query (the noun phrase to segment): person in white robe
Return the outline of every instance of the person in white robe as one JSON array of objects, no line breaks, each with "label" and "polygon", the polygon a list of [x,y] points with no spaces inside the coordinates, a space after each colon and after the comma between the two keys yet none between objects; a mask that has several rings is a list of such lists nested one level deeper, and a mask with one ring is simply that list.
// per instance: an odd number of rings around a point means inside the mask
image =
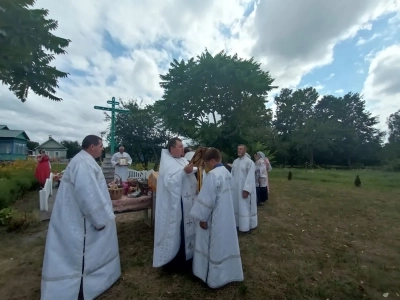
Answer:
[{"label": "person in white robe", "polygon": [[247,150],[245,145],[238,145],[238,158],[233,163],[231,172],[233,177],[233,199],[235,214],[236,225],[241,232],[248,232],[257,227],[258,223],[257,212],[257,202],[255,178],[255,165],[246,152]]},{"label": "person in white robe", "polygon": [[182,141],[178,138],[172,138],[168,143],[167,149],[162,150],[156,193],[155,222],[153,265],[156,268],[164,266],[166,270],[175,271],[186,270],[191,267],[191,261],[193,257],[195,237],[195,227],[194,220],[189,214],[190,210],[197,195],[197,183],[195,175],[198,169],[191,164],[183,157],[183,146]]},{"label": "person in white robe", "polygon": [[[120,180],[120,178],[123,182],[127,182],[128,176],[129,165],[131,165],[132,161],[131,157],[128,153],[124,152],[124,147],[122,146],[120,147],[119,148],[119,152],[115,153],[112,157],[111,162],[112,164],[115,168],[115,180]],[[120,164],[120,160],[121,158],[125,158],[127,163],[126,165],[122,165]]]},{"label": "person in white robe", "polygon": [[82,150],[72,158],[65,171],[55,201],[48,229],[42,272],[41,291],[41,300],[61,300],[82,299],[89,300],[97,297],[113,285],[121,275],[119,251],[116,226],[114,213],[106,182],[102,170],[94,159],[101,155],[103,148],[101,138],[90,134],[82,142]]},{"label": "person in white robe", "polygon": [[232,177],[230,173],[221,162],[221,154],[216,148],[209,148],[205,154],[205,160],[207,165],[210,170],[204,181],[200,192],[191,210],[190,215],[199,221],[196,227],[196,235],[195,248],[193,262],[193,271],[194,275],[200,278],[211,288],[219,288],[231,282],[240,281],[244,279],[235,219],[232,196],[232,187],[231,183]]}]

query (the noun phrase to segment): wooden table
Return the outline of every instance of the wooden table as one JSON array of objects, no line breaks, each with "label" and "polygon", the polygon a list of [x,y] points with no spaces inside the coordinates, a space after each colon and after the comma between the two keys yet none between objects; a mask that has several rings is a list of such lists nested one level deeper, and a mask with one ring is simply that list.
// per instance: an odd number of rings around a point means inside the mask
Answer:
[{"label": "wooden table", "polygon": [[147,195],[135,198],[128,198],[125,194],[121,199],[117,200],[112,200],[113,208],[115,214],[125,213],[128,212],[143,211],[143,219],[146,224],[153,228],[154,215],[152,211],[149,219],[149,209],[153,210],[153,197]]}]

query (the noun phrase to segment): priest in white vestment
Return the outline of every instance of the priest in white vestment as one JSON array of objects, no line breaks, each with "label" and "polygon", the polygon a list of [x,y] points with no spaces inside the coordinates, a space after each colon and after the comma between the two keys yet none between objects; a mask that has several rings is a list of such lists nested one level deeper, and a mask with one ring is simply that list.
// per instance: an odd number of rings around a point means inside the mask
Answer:
[{"label": "priest in white vestment", "polygon": [[90,300],[97,297],[113,285],[119,279],[121,272],[117,233],[114,213],[106,182],[102,170],[94,159],[101,155],[103,148],[101,137],[90,135],[84,138],[82,145],[83,150],[73,157],[63,174],[62,181],[56,197],[48,229],[42,272],[41,293],[41,300],[64,300],[81,299]]},{"label": "priest in white vestment", "polygon": [[255,171],[255,165],[246,152],[247,150],[245,145],[238,145],[238,158],[233,163],[231,172],[233,177],[233,200],[235,213],[236,225],[241,232],[248,232],[257,227],[258,223],[257,214],[257,199],[256,194]]},{"label": "priest in white vestment", "polygon": [[163,149],[161,155],[160,168],[157,182],[156,197],[155,220],[153,267],[157,268],[163,266],[173,271],[184,270],[191,267],[191,259],[193,258],[195,235],[195,227],[194,220],[189,214],[191,208],[196,197],[197,187],[197,183],[195,175],[197,168],[191,164],[183,157],[183,146],[182,141],[178,138],[173,138],[168,143],[168,149]]},{"label": "priest in white vestment", "polygon": [[191,210],[190,215],[199,221],[196,227],[196,232],[195,249],[193,261],[193,274],[203,280],[210,288],[218,288],[235,281],[243,281],[243,273],[234,212],[232,196],[232,177],[230,173],[221,162],[221,154],[216,148],[209,148],[205,153],[204,157],[206,164],[210,170],[207,175],[204,181],[200,192]]},{"label": "priest in white vestment", "polygon": [[[128,176],[129,165],[131,165],[132,161],[131,157],[128,153],[124,152],[124,147],[122,146],[120,147],[119,148],[119,152],[115,153],[112,157],[111,162],[112,164],[115,168],[115,173],[116,175],[114,176],[116,180],[120,180],[120,178],[123,182],[127,182]],[[126,164],[122,165],[120,164],[121,158],[127,159],[126,160]]]}]

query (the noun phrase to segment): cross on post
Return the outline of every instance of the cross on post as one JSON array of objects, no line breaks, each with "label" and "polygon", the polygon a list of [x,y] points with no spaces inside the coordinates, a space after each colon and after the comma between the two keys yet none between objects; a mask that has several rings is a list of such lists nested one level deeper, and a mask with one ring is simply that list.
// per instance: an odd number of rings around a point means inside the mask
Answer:
[{"label": "cross on post", "polygon": [[106,111],[111,111],[111,131],[110,146],[111,154],[113,154],[115,149],[115,113],[127,113],[130,111],[116,108],[115,106],[120,104],[115,99],[115,97],[112,97],[112,100],[107,101],[108,104],[111,104],[111,108],[107,107],[98,106],[94,106],[94,109]]}]

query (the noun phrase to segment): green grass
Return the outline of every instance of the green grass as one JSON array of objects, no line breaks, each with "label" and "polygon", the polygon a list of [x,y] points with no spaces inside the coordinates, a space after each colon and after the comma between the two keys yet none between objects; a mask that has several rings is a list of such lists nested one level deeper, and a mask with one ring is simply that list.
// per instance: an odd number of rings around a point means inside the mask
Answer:
[{"label": "green grass", "polygon": [[[140,220],[141,213],[133,213],[117,216],[118,234],[122,268],[122,278],[98,299],[292,299],[383,299],[383,293],[389,293],[388,299],[398,299],[400,294],[400,174],[369,171],[357,171],[293,170],[293,181],[286,180],[288,170],[274,169],[270,174],[271,195],[269,203],[258,211],[259,227],[250,234],[240,234],[239,239],[245,278],[243,283],[232,284],[218,290],[210,290],[190,274],[167,274],[152,267],[153,238],[150,228]],[[40,268],[43,258],[45,225],[37,229],[18,234],[1,233],[0,264],[0,299],[38,299],[40,294]],[[363,186],[357,189],[353,184],[356,174],[360,175]]]}]

